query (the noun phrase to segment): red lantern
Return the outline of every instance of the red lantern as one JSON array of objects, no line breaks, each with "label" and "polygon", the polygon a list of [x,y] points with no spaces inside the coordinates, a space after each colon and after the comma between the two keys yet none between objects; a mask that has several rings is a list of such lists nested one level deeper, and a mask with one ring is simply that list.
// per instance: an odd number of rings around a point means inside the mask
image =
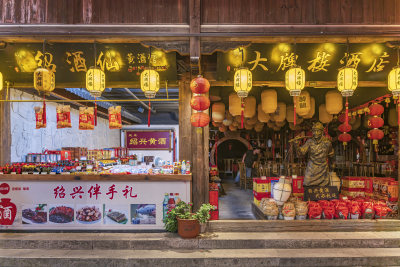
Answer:
[{"label": "red lantern", "polygon": [[[344,123],[345,121],[345,117],[346,117],[345,113],[342,113],[338,118],[339,122]],[[351,119],[350,115],[349,117],[348,115],[349,121]]]},{"label": "red lantern", "polygon": [[204,94],[208,92],[210,87],[210,84],[208,80],[199,75],[199,76],[195,78],[191,81],[190,86],[192,92],[198,94]]},{"label": "red lantern", "polygon": [[343,123],[344,124],[339,125],[338,129],[339,129],[340,132],[347,132],[351,131],[352,128],[351,125]]},{"label": "red lantern", "polygon": [[341,133],[343,134],[340,134],[338,138],[339,140],[340,141],[344,143],[345,146],[349,141],[351,141],[352,138],[350,134],[346,133]]},{"label": "red lantern", "polygon": [[384,107],[381,105],[376,103],[369,106],[369,115],[374,116],[380,116],[384,111]]},{"label": "red lantern", "polygon": [[192,108],[193,109],[197,111],[202,111],[208,109],[210,105],[210,101],[209,98],[204,95],[195,95],[197,96],[193,96],[190,103]]},{"label": "red lantern", "polygon": [[370,118],[369,117],[368,123],[368,127],[371,128],[379,128],[383,126],[384,124],[384,120],[380,117],[375,116]]},{"label": "red lantern", "polygon": [[210,121],[209,115],[205,113],[201,112],[197,112],[197,113],[192,114],[191,118],[191,122],[192,126],[197,127],[204,127],[208,125]]},{"label": "red lantern", "polygon": [[379,139],[380,141],[384,136],[384,132],[382,130],[378,129],[373,129],[369,131],[368,132],[368,138],[372,140],[373,140],[373,144],[377,144]]}]

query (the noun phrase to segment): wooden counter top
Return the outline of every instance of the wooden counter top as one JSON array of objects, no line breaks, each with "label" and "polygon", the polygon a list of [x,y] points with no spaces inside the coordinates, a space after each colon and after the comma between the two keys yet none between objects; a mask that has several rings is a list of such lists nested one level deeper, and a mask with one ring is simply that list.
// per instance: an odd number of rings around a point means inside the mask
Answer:
[{"label": "wooden counter top", "polygon": [[0,176],[0,183],[2,180],[15,181],[192,181],[192,175],[167,175],[163,174],[151,175],[147,174],[125,175],[76,175],[72,174],[68,175],[64,175],[60,174],[56,175],[44,175],[30,174],[26,175],[18,174],[5,174]]}]

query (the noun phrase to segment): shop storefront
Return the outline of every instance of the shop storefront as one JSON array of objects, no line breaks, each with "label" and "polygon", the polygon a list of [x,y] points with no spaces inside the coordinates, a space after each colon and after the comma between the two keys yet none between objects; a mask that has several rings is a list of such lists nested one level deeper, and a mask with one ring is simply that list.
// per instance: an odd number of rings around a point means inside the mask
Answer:
[{"label": "shop storefront", "polygon": [[[56,4],[42,5],[37,13],[32,7],[24,13],[16,8],[13,1],[4,1],[0,48],[2,83],[0,110],[1,132],[0,171],[0,192],[2,200],[2,228],[14,230],[79,229],[111,230],[162,229],[166,210],[179,200],[192,201],[195,209],[208,202],[218,207],[212,219],[244,219],[224,214],[224,209],[235,209],[234,201],[223,202],[229,186],[244,192],[246,211],[259,219],[277,219],[285,210],[288,219],[318,218],[325,212],[338,219],[363,218],[366,209],[375,213],[367,219],[398,218],[399,164],[398,82],[398,28],[389,27],[395,14],[386,18],[371,7],[363,6],[372,19],[337,5],[329,16],[318,11],[328,9],[322,2],[314,9],[303,1],[298,6],[286,5],[269,7],[281,10],[282,16],[265,16],[258,11],[267,9],[265,1],[260,1],[245,14],[235,12],[241,0],[228,5],[223,1],[175,1],[166,7],[139,1],[132,16],[120,1],[113,6],[103,1],[82,1],[71,14],[47,17],[47,11],[61,8]],[[331,150],[323,158],[323,175],[314,171],[320,166],[307,168],[311,155],[299,152],[312,139],[312,127],[318,128]],[[246,179],[246,167],[241,161],[249,147],[260,148],[250,177]],[[308,183],[310,179],[318,176],[320,182]],[[232,184],[237,176],[238,187]]]}]

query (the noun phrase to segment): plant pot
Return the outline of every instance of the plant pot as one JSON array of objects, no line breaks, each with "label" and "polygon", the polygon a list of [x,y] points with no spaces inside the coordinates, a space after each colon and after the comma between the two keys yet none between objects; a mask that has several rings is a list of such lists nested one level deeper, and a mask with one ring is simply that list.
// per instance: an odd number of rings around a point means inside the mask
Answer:
[{"label": "plant pot", "polygon": [[205,233],[207,231],[208,227],[208,223],[200,223],[200,233]]},{"label": "plant pot", "polygon": [[200,231],[200,225],[197,219],[183,219],[177,218],[178,222],[178,234],[183,238],[193,238],[199,235]]}]

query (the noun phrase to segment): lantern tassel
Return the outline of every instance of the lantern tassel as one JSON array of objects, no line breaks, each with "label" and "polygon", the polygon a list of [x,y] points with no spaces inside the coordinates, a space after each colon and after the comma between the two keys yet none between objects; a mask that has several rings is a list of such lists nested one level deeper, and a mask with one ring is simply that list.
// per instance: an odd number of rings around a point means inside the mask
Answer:
[{"label": "lantern tassel", "polygon": [[150,127],[150,123],[151,109],[151,102],[149,99],[149,102],[148,107],[149,105],[148,112],[148,127]]},{"label": "lantern tassel", "polygon": [[398,104],[397,104],[398,118],[398,125],[400,125],[400,105]]},{"label": "lantern tassel", "polygon": [[242,97],[241,99],[241,129],[243,129],[244,125],[243,127],[244,121],[244,101]]},{"label": "lantern tassel", "polygon": [[294,122],[293,123],[295,127],[296,125],[296,96],[293,97],[294,107]]},{"label": "lantern tassel", "polygon": [[345,125],[348,125],[348,98],[346,95],[345,113]]},{"label": "lantern tassel", "polygon": [[97,126],[97,107],[96,98],[95,96],[94,109],[94,126]]}]

